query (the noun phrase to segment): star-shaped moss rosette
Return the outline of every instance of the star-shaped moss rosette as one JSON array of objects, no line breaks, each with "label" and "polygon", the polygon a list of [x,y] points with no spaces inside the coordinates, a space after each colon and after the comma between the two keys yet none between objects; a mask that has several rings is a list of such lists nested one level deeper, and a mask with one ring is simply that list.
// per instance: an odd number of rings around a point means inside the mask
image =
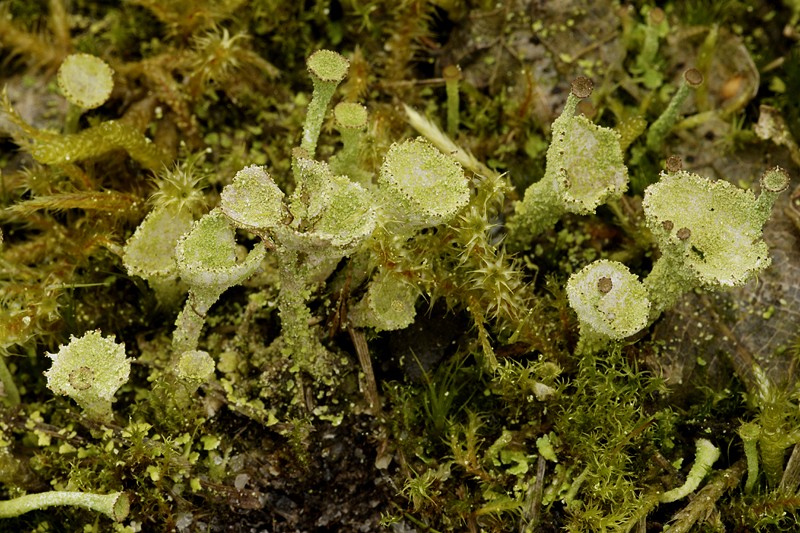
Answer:
[{"label": "star-shaped moss rosette", "polygon": [[564,213],[586,214],[593,213],[596,208],[611,199],[620,197],[627,189],[628,179],[627,168],[624,164],[619,134],[608,128],[598,126],[582,115],[575,115],[579,101],[592,93],[592,83],[588,78],[580,77],[574,81],[563,112],[552,124],[552,141],[546,154],[546,169],[544,177],[526,190],[523,200],[515,204],[515,214],[508,224],[510,242],[513,246],[522,247],[534,237],[553,226]]},{"label": "star-shaped moss rosette", "polygon": [[385,157],[378,179],[379,191],[383,198],[382,213],[386,220],[387,228],[394,232],[404,235],[449,221],[468,203],[470,191],[467,179],[460,164],[444,154],[423,138],[417,138],[392,145]]},{"label": "star-shaped moss rosette", "polygon": [[257,244],[242,261],[237,259],[234,229],[220,210],[215,209],[193,224],[191,229],[178,243],[176,250],[176,262],[181,279],[189,285],[189,297],[183,310],[177,318],[173,347],[176,357],[186,351],[196,349],[203,323],[208,310],[224,291],[233,286],[241,283],[251,276],[259,266],[266,253],[263,243]]},{"label": "star-shaped moss rosette", "polygon": [[644,195],[643,204],[647,225],[657,239],[662,254],[644,282],[653,303],[652,319],[674,304],[683,293],[698,287],[709,289],[742,285],[754,275],[765,269],[771,262],[767,245],[762,238],[762,229],[769,216],[776,197],[789,185],[789,177],[782,169],[776,168],[764,173],[761,179],[761,193],[757,199],[753,193],[722,180],[712,181],[687,171],[663,173],[659,182],[648,187]]},{"label": "star-shaped moss rosette", "polygon": [[79,338],[73,336],[68,344],[62,347],[56,354],[46,354],[53,359],[53,366],[44,374],[47,378],[47,386],[55,393],[69,396],[81,406],[89,417],[102,422],[110,422],[113,416],[112,409],[113,398],[118,389],[127,382],[130,371],[130,359],[126,358],[124,345],[116,343],[112,337],[103,337],[99,331],[92,331]]},{"label": "star-shaped moss rosette", "polygon": [[581,336],[576,353],[596,352],[604,348],[612,341],[624,339],[638,332],[647,325],[651,305],[645,288],[636,275],[632,274],[626,266],[614,261],[600,260],[592,263],[570,277],[567,284],[567,293],[569,302],[579,318]]}]

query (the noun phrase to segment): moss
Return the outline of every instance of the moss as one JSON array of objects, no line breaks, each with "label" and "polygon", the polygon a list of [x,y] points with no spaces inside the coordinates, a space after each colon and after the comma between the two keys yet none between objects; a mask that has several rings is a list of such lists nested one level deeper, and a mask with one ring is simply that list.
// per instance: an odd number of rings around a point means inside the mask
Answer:
[{"label": "moss", "polygon": [[[374,530],[381,523],[434,531],[570,531],[708,527],[705,516],[730,529],[793,528],[797,509],[797,390],[775,376],[791,375],[794,353],[771,342],[796,306],[789,281],[797,261],[779,193],[789,181],[781,171],[767,171],[758,195],[743,190],[766,159],[784,163],[795,126],[792,6],[743,7],[740,2],[667,3],[659,8],[580,2],[561,10],[546,3],[428,2],[277,1],[73,3],[11,1],[0,8],[3,73],[0,275],[0,383],[0,481],[7,506],[42,493],[130,494],[130,513],[115,530],[315,529]],[[94,415],[49,392],[47,355],[97,329],[123,343],[127,379]],[[62,76],[61,91],[87,110],[73,107],[56,91],[55,72],[72,51],[104,60],[115,74],[94,102],[76,99]],[[2,530],[109,529],[114,518],[73,506],[3,520]],[[694,115],[679,121],[678,104],[690,91],[670,81],[695,62],[706,78]],[[709,341],[758,339],[764,352],[750,359],[744,347],[672,354],[684,336]],[[688,289],[714,284],[735,285],[729,309]],[[760,127],[772,119],[771,145],[748,133],[761,103],[772,104]],[[82,391],[100,369],[85,365],[86,350],[66,383]],[[725,452],[703,477],[711,462],[691,464],[697,442]],[[733,56],[764,76],[761,88],[739,79]],[[714,247],[753,257],[756,266],[713,255]],[[590,104],[585,80],[567,96],[569,79],[596,80]],[[700,179],[725,168],[726,181]],[[757,270],[765,284],[742,285]],[[704,364],[691,376],[674,370]]]}]

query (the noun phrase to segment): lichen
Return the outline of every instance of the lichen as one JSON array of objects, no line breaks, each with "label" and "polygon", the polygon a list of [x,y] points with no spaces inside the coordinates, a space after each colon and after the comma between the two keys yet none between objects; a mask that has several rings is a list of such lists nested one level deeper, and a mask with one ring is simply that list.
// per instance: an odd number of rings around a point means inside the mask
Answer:
[{"label": "lichen", "polygon": [[[137,1],[116,3],[9,0],[0,6],[0,54],[4,91],[0,121],[6,149],[0,157],[0,483],[5,494],[0,510],[2,529],[165,530],[379,530],[380,524],[434,531],[624,531],[659,527],[794,530],[797,520],[798,394],[793,364],[800,346],[791,332],[797,314],[795,198],[781,196],[792,180],[781,169],[755,170],[796,158],[798,64],[790,41],[799,28],[791,6],[714,1],[622,8],[609,1],[564,3],[408,2]],[[749,110],[762,109],[758,126]]]}]

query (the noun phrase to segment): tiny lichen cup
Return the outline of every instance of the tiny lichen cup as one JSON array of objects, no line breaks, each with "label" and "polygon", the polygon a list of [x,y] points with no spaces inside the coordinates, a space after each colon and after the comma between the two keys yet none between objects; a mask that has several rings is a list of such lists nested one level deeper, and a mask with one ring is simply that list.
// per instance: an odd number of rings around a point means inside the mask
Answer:
[{"label": "tiny lichen cup", "polygon": [[69,396],[81,406],[89,417],[102,422],[109,422],[113,419],[112,406],[113,398],[118,389],[128,381],[131,360],[126,357],[124,344],[118,344],[110,337],[103,337],[99,331],[91,331],[80,337],[71,337],[70,342],[54,354],[47,354],[53,361],[51,368],[45,372],[48,387],[55,393]]},{"label": "tiny lichen cup", "polygon": [[70,105],[65,121],[65,133],[72,133],[77,132],[79,118],[84,111],[94,109],[104,104],[110,96],[114,85],[113,71],[109,65],[99,57],[85,53],[69,54],[61,64],[57,73],[57,83],[64,97],[69,101]]},{"label": "tiny lichen cup", "polygon": [[386,216],[387,228],[404,235],[409,234],[421,229],[438,225],[449,220],[468,203],[470,194],[468,182],[461,165],[453,159],[448,157],[423,138],[417,138],[392,145],[385,157],[378,179],[379,190],[385,200],[381,208]]},{"label": "tiny lichen cup", "polygon": [[368,113],[366,107],[360,104],[352,102],[341,102],[334,107],[335,126],[340,135],[343,148],[328,161],[332,171],[336,174],[346,175],[352,180],[363,185],[368,185],[371,180],[371,173],[364,171],[359,165],[359,159],[364,141],[364,135],[368,121]]},{"label": "tiny lichen cup", "polygon": [[621,340],[635,334],[647,325],[651,305],[645,288],[638,278],[624,264],[607,260],[598,260],[585,267],[570,277],[567,284],[568,301],[577,314],[580,326],[580,339],[576,353],[594,352],[604,348],[613,341]]},{"label": "tiny lichen cup", "polygon": [[243,260],[238,260],[234,229],[220,210],[215,209],[194,223],[190,231],[179,240],[176,249],[176,259],[178,271],[182,280],[189,286],[189,297],[176,322],[176,328],[173,340],[174,357],[179,357],[183,352],[196,349],[207,312],[225,290],[241,283],[254,273],[267,253],[262,243],[258,243]]},{"label": "tiny lichen cup", "polygon": [[308,106],[301,145],[304,150],[313,157],[321,129],[328,106],[336,88],[346,76],[349,69],[349,61],[338,53],[328,50],[318,50],[307,58],[307,67],[313,83],[312,99]]},{"label": "tiny lichen cup", "polygon": [[78,53],[67,56],[59,68],[57,75],[57,83],[63,94],[69,102],[85,110],[97,108],[107,101],[114,86],[113,71],[109,65],[99,57],[84,53]]},{"label": "tiny lichen cup", "polygon": [[355,327],[370,327],[378,331],[387,331],[403,329],[412,324],[416,315],[415,303],[419,295],[419,289],[395,272],[380,270],[372,280],[365,296],[348,313],[348,317]]}]

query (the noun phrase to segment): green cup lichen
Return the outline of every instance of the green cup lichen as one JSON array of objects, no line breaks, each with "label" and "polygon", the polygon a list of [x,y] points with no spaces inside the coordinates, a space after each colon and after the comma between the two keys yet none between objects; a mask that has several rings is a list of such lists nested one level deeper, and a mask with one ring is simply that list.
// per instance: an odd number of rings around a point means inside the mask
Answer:
[{"label": "green cup lichen", "polygon": [[644,281],[653,304],[651,317],[656,317],[674,304],[681,295],[695,288],[720,288],[741,285],[766,268],[771,262],[767,245],[762,238],[762,228],[780,191],[788,187],[788,177],[783,171],[775,169],[765,173],[762,179],[762,193],[758,199],[751,193],[723,180],[712,181],[685,171],[662,173],[660,181],[646,188],[643,204],[647,225],[659,243],[661,255]]},{"label": "green cup lichen", "polygon": [[593,213],[598,206],[623,194],[628,186],[628,171],[624,163],[619,134],[613,130],[596,125],[582,115],[575,115],[580,100],[591,95],[593,86],[591,80],[581,77],[575,79],[563,111],[552,124],[552,141],[547,151],[545,176],[526,189],[523,200],[515,204],[515,213],[508,223],[510,246],[520,249],[536,236],[552,227],[566,213],[586,214]]},{"label": "green cup lichen", "polygon": [[260,243],[255,246],[243,260],[238,260],[234,229],[220,210],[215,209],[193,224],[191,230],[179,240],[176,250],[177,267],[181,278],[189,287],[189,297],[176,322],[176,328],[173,339],[173,350],[176,357],[184,352],[196,349],[207,312],[225,290],[244,281],[252,275],[259,266],[266,253],[264,246]]},{"label": "green cup lichen", "polygon": [[412,324],[416,315],[415,303],[419,296],[419,289],[395,272],[380,271],[373,278],[364,297],[349,311],[348,316],[351,322],[357,327],[370,327],[378,331],[391,331],[405,328]]},{"label": "green cup lichen", "polygon": [[313,157],[315,152],[322,124],[331,99],[337,86],[346,77],[349,67],[349,61],[338,53],[328,50],[317,50],[307,60],[307,68],[313,82],[313,92],[311,101],[306,112],[306,119],[302,137],[301,148]]},{"label": "green cup lichen", "polygon": [[57,75],[58,85],[65,97],[70,103],[83,109],[93,109],[102,105],[109,97],[113,88],[113,71],[109,65],[99,57],[83,53],[67,55],[59,69]]},{"label": "green cup lichen", "polygon": [[367,108],[360,104],[351,102],[341,102],[335,106],[334,111],[335,126],[340,135],[342,145],[342,149],[332,157],[329,163],[332,171],[336,174],[347,175],[351,180],[366,186],[371,182],[371,174],[360,167],[360,157],[364,142],[364,137],[368,121]]},{"label": "green cup lichen", "polygon": [[103,337],[99,331],[91,331],[80,337],[71,337],[70,342],[54,354],[47,354],[53,361],[51,368],[45,372],[48,387],[55,393],[69,396],[81,406],[89,417],[102,422],[109,422],[113,419],[112,406],[113,398],[118,389],[128,381],[131,360],[126,357],[124,344],[116,344],[112,337]]},{"label": "green cup lichen", "polygon": [[576,312],[579,320],[581,337],[576,352],[580,353],[596,351],[606,347],[612,340],[620,340],[635,334],[647,325],[650,308],[650,303],[645,288],[638,278],[624,265],[615,261],[599,260],[587,266],[569,278],[566,289],[570,305]]},{"label": "green cup lichen", "polygon": [[262,238],[278,256],[281,282],[279,305],[283,341],[289,354],[305,369],[311,369],[314,374],[329,374],[332,370],[324,368],[325,352],[313,330],[308,326],[311,316],[307,303],[312,287],[329,276],[338,261],[351,253],[371,235],[376,223],[376,212],[371,195],[361,186],[342,176],[334,176],[327,164],[310,159],[302,149],[297,149],[294,154],[295,173],[299,181],[288,203],[284,205],[284,195],[266,171],[258,167],[247,167],[238,173],[231,184],[223,188],[221,210],[236,225],[254,232]]},{"label": "green cup lichen", "polygon": [[426,140],[417,138],[392,145],[386,155],[378,178],[379,192],[382,198],[382,212],[385,219],[387,228],[400,234],[410,234],[418,230],[443,223],[451,219],[469,200],[469,186],[461,165],[453,159],[446,156]]}]

